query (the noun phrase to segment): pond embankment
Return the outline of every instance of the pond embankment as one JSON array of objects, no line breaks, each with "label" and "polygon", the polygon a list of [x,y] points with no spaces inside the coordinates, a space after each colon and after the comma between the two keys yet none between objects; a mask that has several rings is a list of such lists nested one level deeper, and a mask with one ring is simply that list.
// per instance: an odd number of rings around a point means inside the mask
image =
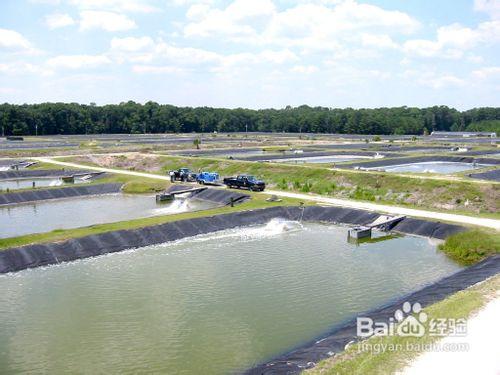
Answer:
[{"label": "pond embankment", "polygon": [[[42,266],[111,253],[128,249],[147,246],[176,240],[201,234],[209,233],[227,229],[252,225],[263,224],[271,219],[279,217],[290,220],[298,220],[357,225],[369,224],[381,215],[376,213],[362,210],[332,207],[308,206],[306,207],[275,207],[250,211],[245,211],[183,220],[131,230],[121,230],[83,237],[60,242],[28,245],[4,250],[0,252],[0,273],[16,272],[24,269]],[[405,218],[392,229],[398,232],[440,239],[444,239],[449,235],[465,230],[465,228],[455,225],[410,218]]]},{"label": "pond embankment", "polygon": [[42,201],[49,200],[67,198],[72,198],[82,196],[96,195],[116,193],[120,192],[122,184],[118,183],[109,183],[105,184],[99,184],[93,185],[58,188],[40,189],[6,193],[0,195],[0,206]]}]

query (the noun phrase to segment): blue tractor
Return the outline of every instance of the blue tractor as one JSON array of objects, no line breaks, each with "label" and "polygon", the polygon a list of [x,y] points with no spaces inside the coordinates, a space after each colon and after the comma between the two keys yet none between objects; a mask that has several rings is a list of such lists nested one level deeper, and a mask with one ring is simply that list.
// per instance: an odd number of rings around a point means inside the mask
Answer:
[{"label": "blue tractor", "polygon": [[197,178],[197,182],[202,185],[207,184],[216,185],[220,184],[220,177],[218,173],[214,172],[202,172],[198,174]]}]

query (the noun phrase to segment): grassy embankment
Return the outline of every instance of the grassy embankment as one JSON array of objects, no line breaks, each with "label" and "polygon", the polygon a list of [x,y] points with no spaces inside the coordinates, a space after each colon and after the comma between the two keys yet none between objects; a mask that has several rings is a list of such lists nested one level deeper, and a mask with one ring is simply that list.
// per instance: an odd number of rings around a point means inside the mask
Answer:
[{"label": "grassy embankment", "polygon": [[[156,173],[165,175],[166,171],[181,166],[188,166],[193,169],[218,170],[223,175],[237,174],[242,172],[251,173],[261,177],[279,189],[303,192],[312,192],[330,196],[373,201],[374,191],[383,192],[393,189],[406,190],[408,195],[415,187],[416,191],[435,193],[434,189],[439,188],[453,187],[457,183],[448,183],[444,181],[416,181],[394,176],[356,173],[343,174],[320,168],[311,168],[274,164],[198,158],[174,157],[161,157],[155,156]],[[108,224],[86,228],[53,232],[4,240],[0,240],[0,247],[4,248],[29,243],[56,240],[106,231],[154,224],[164,219],[152,218],[114,224]],[[153,193],[164,189],[169,186],[170,182],[118,174],[99,179],[96,183],[113,182],[119,182],[124,184],[124,191],[128,193]],[[464,263],[476,260],[481,256],[496,251],[491,245],[497,243],[491,240],[491,236],[485,232],[475,232],[469,237],[484,246],[468,246],[477,256],[470,255],[462,250],[459,256],[454,253],[459,252],[452,243],[454,236],[443,247],[443,251],[447,252],[453,258]],[[134,170],[141,170],[142,160],[127,167],[127,159],[133,155],[116,156],[120,168]],[[270,205],[264,202],[264,195],[254,194],[253,202],[238,206],[237,209],[250,209],[255,203],[258,207]],[[481,193],[480,187],[465,184],[462,190],[468,194]],[[78,162],[85,162],[80,158],[64,158],[64,160]],[[166,221],[182,218],[178,215],[170,215]],[[402,204],[398,201],[385,201],[379,198],[379,202]],[[205,212],[207,215],[214,214],[213,210]],[[94,163],[86,162],[90,165],[98,165],[94,159]],[[298,202],[291,200],[285,200],[284,204],[291,202]],[[498,213],[492,213],[491,216],[498,217]],[[106,167],[119,167],[114,165],[106,165]]]},{"label": "grassy embankment", "polygon": [[440,211],[448,211],[500,218],[500,210],[498,206],[500,199],[500,184],[475,184],[462,181],[455,181],[424,179],[417,179],[401,176],[395,176],[388,173],[371,173],[347,171],[332,171],[325,168],[306,166],[202,158],[158,156],[159,166],[156,173],[165,174],[168,170],[185,166],[195,170],[205,170],[218,171],[221,176],[234,175],[240,173],[247,173],[255,175],[265,180],[270,188],[281,190],[305,193],[313,193],[332,197],[374,202]]},{"label": "grassy embankment", "polygon": [[[415,349],[417,345],[421,348],[436,343],[440,337],[429,335],[429,328],[423,337],[406,337],[396,336],[374,337],[364,341],[360,344],[353,344],[340,354],[321,362],[314,368],[305,372],[309,375],[356,375],[385,374],[396,373],[405,367],[423,351]],[[447,318],[458,319],[471,317],[477,311],[486,305],[489,300],[495,296],[500,287],[500,276],[497,275],[481,283],[459,292],[422,310],[428,315],[428,320],[424,324],[427,328],[431,319]],[[370,350],[370,348],[382,348],[397,349],[395,350]]]},{"label": "grassy embankment", "polygon": [[448,237],[445,242],[439,245],[439,249],[452,259],[464,265],[471,265],[489,256],[500,253],[500,233],[496,232],[487,232],[483,230],[474,229],[469,231],[455,234]]},{"label": "grassy embankment", "polygon": [[81,237],[107,232],[126,229],[133,229],[175,221],[179,220],[210,216],[227,213],[248,210],[277,206],[298,205],[299,201],[295,199],[285,199],[281,202],[268,202],[264,199],[267,197],[261,194],[248,193],[252,195],[252,199],[232,207],[222,207],[206,210],[169,215],[151,217],[126,221],[95,225],[73,229],[66,229],[56,230],[49,232],[2,239],[0,239],[0,250],[12,247],[22,246],[27,244],[52,242]]}]

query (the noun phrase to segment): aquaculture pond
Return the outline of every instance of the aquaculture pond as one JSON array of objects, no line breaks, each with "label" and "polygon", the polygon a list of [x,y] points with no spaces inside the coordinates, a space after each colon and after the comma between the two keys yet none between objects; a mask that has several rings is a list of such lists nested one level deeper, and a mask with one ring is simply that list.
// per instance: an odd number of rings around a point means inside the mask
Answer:
[{"label": "aquaculture pond", "polygon": [[269,154],[269,153],[261,149],[256,149],[254,150],[245,150],[227,151],[221,150],[221,152],[216,154],[212,155],[220,158],[221,157],[231,157],[229,156],[236,157],[256,156],[260,155]]},{"label": "aquaculture pond", "polygon": [[260,149],[253,150],[237,150],[232,152],[226,151],[221,150],[221,153],[214,156],[223,157],[235,157],[242,158],[254,156],[259,156],[264,155],[262,156],[288,155],[292,155],[297,154],[302,152],[295,150],[282,150],[284,151],[276,150],[271,150],[267,151]]},{"label": "aquaculture pond", "polygon": [[383,166],[375,168],[368,168],[375,170],[383,170],[387,172],[404,172],[423,173],[427,173],[448,174],[470,170],[477,169],[485,167],[490,165],[468,163],[458,162],[445,162],[433,161],[431,162],[424,162],[412,163],[388,166]]},{"label": "aquaculture pond", "polygon": [[[42,187],[50,187],[66,185],[72,185],[73,183],[63,183],[62,179],[56,178],[35,178],[31,179],[20,179],[4,180],[0,180],[0,191],[9,189],[10,190],[22,189],[33,188],[33,183],[35,183],[35,188]],[[74,184],[87,183],[91,181],[89,179],[75,178]]]},{"label": "aquaculture pond", "polygon": [[154,196],[146,195],[109,194],[105,195],[81,197],[66,199],[41,201],[36,203],[7,206],[0,206],[0,238],[3,238],[50,231],[57,229],[67,229],[105,223],[121,221],[152,216],[172,214],[189,211],[209,208],[215,206],[210,203],[187,199],[177,199],[170,203],[157,204]]},{"label": "aquaculture pond", "polygon": [[354,314],[373,308],[459,270],[458,266],[439,253],[429,240],[410,236],[357,246],[347,243],[347,227],[287,222],[274,219],[266,225],[225,231],[190,238],[175,242],[0,276],[0,373],[81,373],[130,373],[211,374],[228,374],[243,370],[317,337]]},{"label": "aquaculture pond", "polygon": [[298,163],[337,163],[363,159],[371,159],[371,157],[354,155],[332,155],[328,156],[314,156],[306,157],[294,158],[272,159],[273,162]]}]

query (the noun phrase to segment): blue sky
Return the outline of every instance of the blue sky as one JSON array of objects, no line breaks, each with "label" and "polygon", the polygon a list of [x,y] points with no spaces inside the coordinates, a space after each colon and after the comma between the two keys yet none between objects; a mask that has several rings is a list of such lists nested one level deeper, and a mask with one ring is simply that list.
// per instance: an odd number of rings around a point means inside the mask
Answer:
[{"label": "blue sky", "polygon": [[106,104],[130,100],[145,102],[150,100],[184,106],[203,106],[260,108],[308,105],[334,107],[429,106],[442,104],[464,109],[481,106],[500,106],[500,0],[370,0],[54,0],[1,0],[0,5],[0,102],[25,103],[55,101]]}]

